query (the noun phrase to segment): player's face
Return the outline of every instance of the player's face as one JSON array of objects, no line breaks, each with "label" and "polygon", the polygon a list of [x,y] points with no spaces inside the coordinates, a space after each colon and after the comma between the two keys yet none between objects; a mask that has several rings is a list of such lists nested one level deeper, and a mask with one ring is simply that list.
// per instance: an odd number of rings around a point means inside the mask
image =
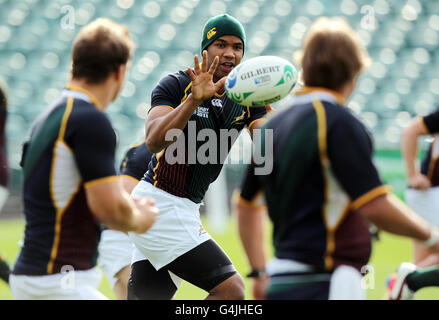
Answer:
[{"label": "player's face", "polygon": [[242,58],[244,49],[242,40],[238,37],[230,35],[226,35],[221,37],[216,40],[207,48],[208,58],[208,69],[216,56],[220,57],[219,58],[219,64],[215,72],[214,77],[215,80],[218,80],[227,75],[233,70],[233,68],[239,64]]},{"label": "player's face", "polygon": [[118,73],[116,77],[116,90],[113,97],[112,101],[115,101],[117,98],[123,87],[125,81],[125,77],[127,68],[127,65],[122,65],[118,68],[120,69],[116,72]]}]

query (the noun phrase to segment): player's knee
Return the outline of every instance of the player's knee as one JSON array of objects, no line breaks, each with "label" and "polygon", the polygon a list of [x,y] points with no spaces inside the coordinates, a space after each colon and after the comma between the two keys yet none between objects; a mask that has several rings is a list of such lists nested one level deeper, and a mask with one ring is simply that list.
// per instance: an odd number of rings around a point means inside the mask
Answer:
[{"label": "player's knee", "polygon": [[210,291],[210,294],[217,296],[222,299],[227,300],[245,300],[245,287],[244,282],[241,276],[236,272],[234,275],[221,283]]},{"label": "player's knee", "polygon": [[128,300],[168,300],[172,298],[178,288],[171,279],[167,270],[162,270],[156,271],[152,265],[146,260],[136,262],[132,265],[130,277],[128,281]]}]

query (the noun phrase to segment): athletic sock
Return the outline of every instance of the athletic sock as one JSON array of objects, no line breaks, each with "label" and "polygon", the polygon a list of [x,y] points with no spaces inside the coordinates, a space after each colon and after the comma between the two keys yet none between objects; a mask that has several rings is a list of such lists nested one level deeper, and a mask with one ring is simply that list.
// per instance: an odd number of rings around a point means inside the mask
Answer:
[{"label": "athletic sock", "polygon": [[420,289],[425,287],[432,286],[439,286],[439,265],[430,267],[416,270],[408,275],[406,279],[406,283],[410,290],[415,291],[415,292]]},{"label": "athletic sock", "polygon": [[0,279],[1,279],[7,283],[9,283],[9,279],[10,269],[8,264],[5,260],[0,257]]}]

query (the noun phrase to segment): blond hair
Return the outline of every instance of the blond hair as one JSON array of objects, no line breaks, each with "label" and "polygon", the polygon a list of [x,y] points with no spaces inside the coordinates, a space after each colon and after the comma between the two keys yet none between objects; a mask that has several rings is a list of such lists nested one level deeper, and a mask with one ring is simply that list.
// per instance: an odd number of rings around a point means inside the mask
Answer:
[{"label": "blond hair", "polygon": [[72,52],[72,78],[84,78],[90,83],[99,83],[103,81],[108,77],[110,73],[116,71],[120,65],[125,65],[131,59],[134,47],[128,28],[113,21],[107,18],[98,18],[81,29],[74,41]]},{"label": "blond hair", "polygon": [[301,64],[303,81],[305,86],[309,86],[322,87],[334,90],[338,90],[344,85],[356,78],[362,70],[370,65],[371,61],[367,52],[356,33],[344,19],[337,17],[330,18],[326,17],[320,17],[309,28],[304,38],[302,49],[296,53],[294,57],[297,62]]}]

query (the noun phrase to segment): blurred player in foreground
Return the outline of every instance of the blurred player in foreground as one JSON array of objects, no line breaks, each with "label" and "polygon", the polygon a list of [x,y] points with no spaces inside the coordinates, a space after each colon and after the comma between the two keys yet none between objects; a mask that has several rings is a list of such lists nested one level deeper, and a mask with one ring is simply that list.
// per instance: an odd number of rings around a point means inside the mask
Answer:
[{"label": "blurred player in foreground", "polygon": [[[418,148],[418,138],[424,135],[439,134],[439,110],[422,117],[418,117],[404,130],[402,142],[402,153],[405,164],[408,181],[408,187],[405,193],[405,200],[408,206],[417,212],[426,220],[433,225],[439,227],[439,140],[436,136],[431,144],[419,170],[416,163]],[[416,240],[414,242],[414,263],[405,262],[400,265],[395,275],[392,275],[388,281],[390,299],[413,299],[416,291],[424,287],[439,285],[439,273],[437,265],[439,264],[439,254],[430,248],[426,248],[423,244]]]},{"label": "blurred player in foreground", "polygon": [[[226,140],[227,146],[221,144],[221,140],[216,134],[215,151],[210,155],[215,161],[200,159],[200,152],[205,142],[197,138],[202,130],[217,134],[222,131],[239,133],[246,126],[250,131],[258,125],[258,121],[267,113],[265,107],[249,109],[233,102],[225,95],[224,84],[226,77],[240,62],[244,54],[245,34],[242,24],[229,15],[220,15],[209,19],[204,28],[201,41],[202,60],[201,64],[197,54],[194,58],[194,69],[190,68],[164,77],[154,89],[151,98],[151,109],[146,120],[146,141],[148,148],[154,153],[145,177],[134,189],[132,195],[150,195],[155,198],[160,213],[154,226],[147,232],[141,235],[130,234],[136,247],[128,290],[128,299],[170,299],[179,287],[181,278],[208,292],[207,299],[244,299],[244,283],[226,254],[204,229],[199,216],[199,207],[210,184],[218,177],[224,160],[238,134]],[[183,158],[176,161],[171,161],[176,152],[182,152]],[[173,132],[180,132],[177,140],[166,136]],[[219,150],[225,150],[226,154],[220,154]]]},{"label": "blurred player in foreground", "polygon": [[24,242],[10,278],[11,292],[15,299],[106,299],[97,289],[101,279],[101,272],[96,268],[97,249],[100,236],[100,228],[98,221],[107,227],[126,232],[130,231],[143,233],[152,225],[158,212],[151,199],[143,198],[131,199],[123,189],[114,166],[116,136],[109,120],[104,112],[120,91],[124,82],[127,65],[132,54],[132,44],[128,29],[109,20],[100,18],[81,29],[73,44],[71,80],[60,99],[50,106],[34,125],[29,140],[24,147],[22,162],[24,178],[24,208],[26,223]]},{"label": "blurred player in foreground", "polygon": [[[102,231],[99,248],[98,264],[107,278],[114,292],[117,299],[122,300],[127,299],[127,289],[130,272],[130,267],[133,249],[133,244],[129,237],[126,233],[119,231],[106,228]],[[122,186],[129,195],[133,189],[145,174],[152,154],[147,148],[144,140],[141,142],[130,147],[126,153],[120,166],[120,173]]]},{"label": "blurred player in foreground", "polygon": [[[439,226],[439,139],[437,138],[432,142],[420,169],[416,166],[416,161],[418,149],[418,138],[423,135],[435,134],[439,134],[439,110],[426,116],[416,118],[404,131],[402,142],[402,153],[405,164],[409,187],[406,191],[405,195],[406,203],[433,225]],[[414,246],[414,263],[420,267],[424,267],[439,264],[439,255],[415,241]]]},{"label": "blurred player in foreground", "polygon": [[[371,243],[368,221],[385,231],[414,238],[435,250],[439,250],[438,232],[391,193],[390,187],[383,185],[372,159],[372,140],[366,128],[344,104],[354,90],[358,75],[368,63],[367,51],[359,44],[357,35],[345,21],[339,18],[320,18],[311,25],[304,39],[301,61],[305,87],[297,92],[291,106],[272,117],[261,131],[273,130],[273,171],[268,175],[255,175],[258,165],[250,165],[244,181],[238,206],[238,217],[240,236],[250,264],[253,270],[250,275],[255,277],[253,290],[255,298],[284,299],[364,299],[365,295],[361,285],[362,276],[361,271],[368,263],[371,251]],[[273,242],[276,257],[267,264],[262,240],[263,224],[261,212],[251,207],[260,191],[264,191],[269,216],[273,223]]]},{"label": "blurred player in foreground", "polygon": [[[6,130],[7,110],[7,106],[6,85],[0,77],[0,212],[3,207],[7,199],[9,193],[7,188],[8,186],[8,182],[9,172],[6,153]],[[8,283],[9,281],[10,267],[5,258],[0,255],[0,279],[1,279]]]}]

